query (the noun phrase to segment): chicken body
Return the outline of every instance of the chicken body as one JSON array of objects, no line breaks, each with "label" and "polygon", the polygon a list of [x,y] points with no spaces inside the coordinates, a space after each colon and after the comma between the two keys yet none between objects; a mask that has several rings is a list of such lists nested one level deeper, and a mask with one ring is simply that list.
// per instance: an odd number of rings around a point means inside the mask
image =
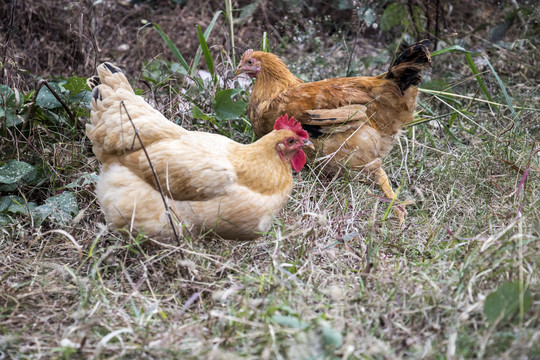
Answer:
[{"label": "chicken body", "polygon": [[[108,223],[116,228],[126,228],[143,231],[150,236],[165,238],[171,234],[164,204],[150,162],[154,169],[170,209],[180,226],[195,235],[212,231],[223,238],[245,240],[256,238],[269,229],[272,221],[285,204],[292,190],[293,184],[291,165],[299,171],[306,159],[301,148],[312,145],[297,123],[296,130],[292,121],[277,119],[276,129],[253,144],[242,145],[220,135],[189,131],[171,122],[134,93],[123,73],[111,64],[105,63],[98,67],[99,82],[94,80],[91,121],[87,126],[87,133],[93,144],[93,151],[103,165],[96,188],[96,192]],[[130,117],[137,130],[141,142],[137,138]],[[142,141],[150,159],[149,163],[141,143]]]},{"label": "chicken body", "polygon": [[[308,83],[296,78],[276,55],[259,51],[245,51],[236,73],[244,73],[256,79],[250,98],[248,109],[250,120],[257,136],[261,137],[271,131],[272,118],[286,113],[296,118],[308,132],[316,148],[316,153],[307,153],[312,161],[317,157],[328,171],[335,173],[344,168],[365,172],[367,176],[380,185],[386,197],[393,200],[396,196],[382,167],[382,160],[390,151],[394,141],[403,125],[412,121],[418,92],[417,86],[421,81],[420,71],[430,65],[429,40],[423,40],[404,51],[394,62],[387,73],[373,77],[337,78]],[[395,207],[396,213],[402,223],[406,214],[403,208]]]}]

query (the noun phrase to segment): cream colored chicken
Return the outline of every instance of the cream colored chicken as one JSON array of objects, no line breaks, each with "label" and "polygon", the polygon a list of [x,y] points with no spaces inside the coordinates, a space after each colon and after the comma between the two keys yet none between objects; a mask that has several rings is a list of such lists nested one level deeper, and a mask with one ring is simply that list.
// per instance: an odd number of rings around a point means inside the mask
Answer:
[{"label": "cream colored chicken", "polygon": [[[118,229],[140,230],[151,236],[163,238],[171,235],[164,204],[150,164],[154,167],[167,202],[179,226],[195,235],[210,232],[227,239],[255,239],[270,228],[273,219],[285,205],[294,185],[291,170],[300,171],[307,159],[302,149],[306,146],[313,147],[306,133],[294,119],[283,116],[276,120],[274,130],[254,143],[247,145],[240,144],[220,135],[186,130],[170,121],[135,94],[121,70],[108,62],[98,66],[98,76],[88,80],[93,88],[90,123],[86,127],[88,136],[92,142],[94,152],[103,165],[96,188],[96,192],[108,223]],[[132,122],[137,129],[141,142],[137,139]],[[151,161],[147,159],[141,141]]]}]

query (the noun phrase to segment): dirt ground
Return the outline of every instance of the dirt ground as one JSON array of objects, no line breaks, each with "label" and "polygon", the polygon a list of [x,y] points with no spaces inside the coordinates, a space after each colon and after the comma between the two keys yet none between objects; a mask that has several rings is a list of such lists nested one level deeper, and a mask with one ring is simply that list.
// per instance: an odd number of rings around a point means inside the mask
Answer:
[{"label": "dirt ground", "polygon": [[[59,0],[52,2],[36,0],[13,0],[0,3],[2,25],[0,36],[0,55],[5,66],[2,83],[9,84],[19,78],[31,87],[34,77],[61,76],[90,76],[98,63],[105,61],[114,61],[128,72],[140,71],[143,62],[159,57],[170,60],[175,60],[151,24],[157,23],[179,48],[186,59],[192,59],[199,44],[196,34],[196,23],[205,29],[217,11],[224,10],[225,2],[216,0],[196,1],[95,1],[91,0],[75,1]],[[313,51],[312,41],[294,42],[298,34],[307,34],[325,43],[341,38],[356,38],[355,52],[376,50],[400,36],[399,30],[383,31],[366,21],[366,12],[371,11],[377,19],[382,16],[385,5],[372,1],[273,1],[261,0],[256,2],[244,1],[232,1],[233,8],[236,54],[241,54],[245,49],[259,46],[265,31],[272,48],[288,56]],[[436,42],[469,35],[470,42],[510,39],[523,31],[524,21],[522,16],[516,19],[505,15],[511,5],[493,1],[483,2],[470,7],[470,1],[431,1],[406,3],[421,8],[423,18],[416,23],[412,32],[417,38],[432,37]],[[218,20],[210,40],[211,51],[217,53],[222,49],[229,50],[231,46],[228,35],[228,25],[223,14]],[[538,15],[525,21],[538,23]]]}]

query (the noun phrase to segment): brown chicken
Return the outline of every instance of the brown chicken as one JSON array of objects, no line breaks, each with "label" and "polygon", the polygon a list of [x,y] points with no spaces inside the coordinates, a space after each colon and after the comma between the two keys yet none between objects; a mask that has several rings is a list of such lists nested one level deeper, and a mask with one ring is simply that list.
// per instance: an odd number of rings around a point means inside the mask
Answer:
[{"label": "brown chicken", "polygon": [[[336,78],[306,83],[294,76],[280,58],[271,53],[249,50],[244,53],[237,69],[237,74],[244,73],[256,80],[250,97],[248,109],[250,119],[256,135],[260,137],[271,131],[273,119],[285,113],[295,117],[309,134],[317,150],[317,154],[307,153],[312,160],[318,157],[330,172],[337,172],[344,167],[359,171],[363,170],[374,181],[381,187],[386,197],[395,201],[396,196],[382,167],[382,160],[389,152],[395,139],[403,125],[412,121],[418,92],[417,85],[422,81],[420,71],[430,66],[429,40],[424,40],[411,46],[398,56],[385,74],[373,77]],[[402,224],[407,213],[402,206],[396,206],[394,210]]]},{"label": "brown chicken", "polygon": [[[90,123],[86,127],[88,136],[92,142],[94,152],[103,165],[96,188],[96,192],[108,223],[117,229],[127,227],[131,230],[142,230],[148,235],[163,238],[171,235],[164,204],[151,166],[152,164],[171,211],[179,223],[179,228],[187,229],[194,235],[211,231],[224,238],[244,240],[256,238],[269,229],[272,221],[285,204],[291,193],[293,185],[292,170],[301,171],[307,157],[301,149],[306,146],[313,148],[306,131],[293,119],[283,115],[275,121],[274,130],[254,143],[247,145],[240,144],[223,136],[208,133],[189,131],[173,123],[135,94],[122,71],[110,63],[104,63],[97,68],[99,77],[90,78],[89,82],[93,88]],[[134,125],[137,129],[140,141],[136,137]],[[151,161],[151,165],[145,155],[145,149]]]}]

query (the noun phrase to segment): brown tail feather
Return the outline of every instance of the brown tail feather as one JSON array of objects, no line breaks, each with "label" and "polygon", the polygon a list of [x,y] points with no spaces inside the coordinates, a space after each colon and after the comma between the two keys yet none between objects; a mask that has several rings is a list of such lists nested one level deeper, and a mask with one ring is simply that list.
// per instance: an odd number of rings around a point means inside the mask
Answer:
[{"label": "brown tail feather", "polygon": [[386,76],[386,78],[394,80],[402,92],[411,86],[417,86],[422,81],[422,77],[420,75],[421,70],[430,66],[431,62],[431,58],[429,48],[431,41],[426,39],[419,42],[411,46],[401,53],[393,62]]}]

